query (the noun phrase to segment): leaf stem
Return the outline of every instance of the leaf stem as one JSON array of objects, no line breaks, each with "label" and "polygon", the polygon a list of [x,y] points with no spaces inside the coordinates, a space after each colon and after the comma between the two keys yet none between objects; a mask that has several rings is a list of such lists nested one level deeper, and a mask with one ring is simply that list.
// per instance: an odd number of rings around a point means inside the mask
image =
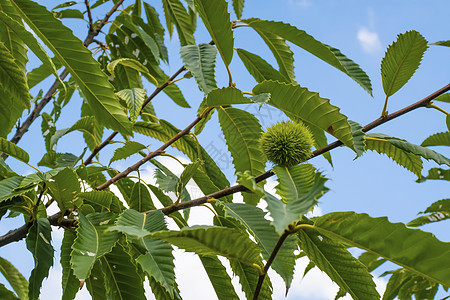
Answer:
[{"label": "leaf stem", "polygon": [[427,105],[427,108],[433,108],[447,115],[448,116],[450,116],[450,113],[446,111],[440,107],[432,104],[430,103],[431,104]]},{"label": "leaf stem", "polygon": [[381,116],[383,117],[387,116],[388,112],[387,111],[387,105],[389,96],[386,96],[386,97],[384,105]]}]

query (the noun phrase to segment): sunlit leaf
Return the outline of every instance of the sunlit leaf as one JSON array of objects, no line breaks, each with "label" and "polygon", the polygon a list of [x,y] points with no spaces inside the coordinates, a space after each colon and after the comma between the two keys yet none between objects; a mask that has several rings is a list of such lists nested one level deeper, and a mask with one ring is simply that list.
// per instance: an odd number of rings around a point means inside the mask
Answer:
[{"label": "sunlit leaf", "polygon": [[200,259],[210,280],[216,294],[219,300],[223,300],[228,299],[232,300],[235,299],[239,299],[235,291],[230,278],[225,268],[217,257],[209,256],[200,256]]},{"label": "sunlit leaf", "polygon": [[61,246],[61,260],[60,260],[62,268],[62,300],[72,300],[75,296],[79,289],[80,284],[78,280],[73,273],[70,263],[70,255],[72,250],[71,247],[76,237],[75,233],[69,230],[65,230],[64,235]]},{"label": "sunlit leaf", "polygon": [[112,158],[111,159],[109,164],[110,164],[115,161],[128,158],[130,156],[137,153],[142,150],[147,148],[145,146],[138,142],[132,141],[128,141],[126,142],[125,142],[124,146],[116,149]]},{"label": "sunlit leaf", "polygon": [[421,146],[425,147],[434,146],[450,146],[450,132],[440,132],[442,133],[437,133],[432,135],[427,138],[422,142]]},{"label": "sunlit leaf", "polygon": [[192,26],[190,18],[185,8],[182,3],[178,0],[163,0],[163,5],[166,21],[167,26],[170,36],[172,36],[173,30],[173,24],[175,24],[181,45],[182,46],[195,44],[195,39],[194,39]]},{"label": "sunlit leaf", "polygon": [[194,0],[195,6],[199,15],[212,38],[222,58],[226,65],[230,65],[232,58],[234,41],[230,17],[228,10],[228,3],[224,0]]},{"label": "sunlit leaf", "polygon": [[144,212],[152,209],[156,209],[152,201],[150,194],[146,185],[140,182],[136,182],[133,187],[130,197],[130,203],[129,201],[130,208],[136,210],[140,212]]},{"label": "sunlit leaf", "polygon": [[263,59],[257,55],[249,52],[243,49],[236,49],[237,53],[244,64],[248,71],[255,79],[259,83],[265,80],[271,80],[283,82],[288,82],[284,76]]},{"label": "sunlit leaf", "polygon": [[92,108],[94,114],[103,125],[107,127],[120,132],[125,135],[131,134],[129,122],[114,94],[114,90],[107,77],[101,70],[97,61],[92,57],[92,53],[87,49],[79,39],[75,37],[70,29],[66,27],[58,20],[43,6],[29,0],[11,0],[11,1],[21,16],[28,25],[52,52],[65,67],[84,94]]},{"label": "sunlit leaf", "polygon": [[117,96],[124,100],[130,113],[130,120],[134,123],[140,114],[142,107],[143,104],[147,97],[146,96],[146,91],[145,89],[137,88],[134,88],[130,89],[125,89],[118,92],[117,91]]},{"label": "sunlit leaf", "polygon": [[68,168],[66,168],[53,177],[53,181],[49,182],[48,185],[49,191],[53,199],[57,202],[59,207],[61,211],[65,211],[76,207],[80,205],[80,201],[75,197],[81,190],[79,180],[74,171]]},{"label": "sunlit leaf", "polygon": [[384,91],[387,97],[391,96],[409,81],[419,66],[423,55],[427,48],[427,42],[419,32],[413,30],[399,35],[397,39],[387,50],[381,64],[381,74]]},{"label": "sunlit leaf", "polygon": [[395,146],[409,153],[415,154],[420,156],[428,160],[432,160],[441,165],[444,164],[448,166],[450,166],[450,159],[434,151],[427,148],[409,143],[405,141],[399,140],[390,140],[391,143]]},{"label": "sunlit leaf", "polygon": [[0,257],[0,271],[4,277],[6,279],[20,299],[24,300],[28,299],[28,282],[25,278],[10,262],[5,259]]},{"label": "sunlit leaf", "polygon": [[26,163],[28,163],[29,159],[29,156],[27,152],[13,143],[5,139],[0,137],[0,152],[2,152],[8,155]]},{"label": "sunlit leaf", "polygon": [[430,223],[442,221],[450,218],[450,199],[444,199],[433,203],[422,213],[427,214],[419,217],[407,223],[406,225],[412,227],[416,227],[424,225]]}]

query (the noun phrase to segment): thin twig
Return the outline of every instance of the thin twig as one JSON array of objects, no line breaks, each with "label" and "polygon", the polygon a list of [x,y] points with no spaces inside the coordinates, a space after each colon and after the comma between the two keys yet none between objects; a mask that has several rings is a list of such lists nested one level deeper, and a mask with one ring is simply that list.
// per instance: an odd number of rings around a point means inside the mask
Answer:
[{"label": "thin twig", "polygon": [[39,195],[38,199],[36,203],[36,207],[39,207],[41,200],[46,188],[46,184],[45,181],[42,187],[41,192]]},{"label": "thin twig", "polygon": [[[140,166],[141,166],[148,161],[153,158],[161,154],[167,148],[179,139],[190,132],[190,131],[202,118],[202,116],[199,116],[189,125],[183,130],[174,136],[166,143],[156,150],[150,153],[145,157],[139,161],[135,164],[129,167],[124,171],[116,175],[112,178],[106,182],[99,186],[94,189],[98,190],[102,190],[108,188],[112,184],[122,178],[125,177],[132,172],[138,170]],[[211,111],[214,108],[210,108]]]},{"label": "thin twig", "polygon": [[94,30],[93,25],[93,20],[91,11],[89,3],[89,0],[85,0],[85,4],[87,11],[89,22],[89,32],[92,32]]}]

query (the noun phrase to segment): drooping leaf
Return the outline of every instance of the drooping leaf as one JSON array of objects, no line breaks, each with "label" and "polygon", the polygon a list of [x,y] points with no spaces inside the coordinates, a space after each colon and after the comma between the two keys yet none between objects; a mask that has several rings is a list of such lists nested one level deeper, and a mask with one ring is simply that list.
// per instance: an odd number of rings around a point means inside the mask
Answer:
[{"label": "drooping leaf", "polygon": [[53,16],[56,18],[61,19],[68,18],[83,19],[84,17],[83,13],[80,11],[76,9],[65,9],[57,12],[53,12]]},{"label": "drooping leaf", "polygon": [[118,213],[122,211],[123,206],[118,198],[112,192],[105,190],[99,191],[96,190],[88,192],[82,192],[78,194],[78,198],[83,199],[83,203],[88,204],[92,206],[99,212],[107,211],[108,212],[112,211],[113,212]]},{"label": "drooping leaf", "polygon": [[198,45],[189,45],[185,46],[180,49],[180,54],[183,61],[184,65],[191,73],[194,77],[200,89],[207,94],[213,89],[217,88],[217,84],[215,78],[215,66],[217,51],[215,47],[209,44],[200,44]]},{"label": "drooping leaf", "polygon": [[70,260],[73,270],[75,276],[80,279],[86,279],[89,275],[92,268],[96,260],[105,254],[111,251],[119,236],[118,232],[112,231],[108,231],[108,228],[112,226],[114,221],[114,215],[110,213],[97,213],[86,216],[80,213],[79,223],[77,230],[77,237],[72,246],[73,251]]},{"label": "drooping leaf", "polygon": [[[116,59],[107,65],[107,68],[109,72],[115,76],[120,76],[121,74],[119,66],[122,66],[126,68],[124,69],[130,68],[136,71],[148,76],[153,80],[152,83],[159,85],[158,81],[152,76],[147,68],[147,67],[142,64],[137,60],[129,58],[118,58],[120,59]],[[137,87],[135,86],[129,86],[132,87]]]},{"label": "drooping leaf", "polygon": [[315,229],[300,229],[298,233],[300,244],[300,248],[305,252],[308,257],[316,266],[327,274],[334,282],[338,284],[340,288],[351,295],[353,299],[380,299],[380,296],[376,290],[372,277],[365,266],[355,258],[351,254],[343,245],[325,236],[320,235]]},{"label": "drooping leaf", "polygon": [[[255,238],[262,251],[263,258],[267,261],[269,258],[279,239],[279,236],[269,220],[265,219],[266,213],[259,208],[251,205],[232,203],[224,203],[226,216],[234,218],[240,221]],[[286,288],[289,288],[293,277],[295,261],[294,252],[297,248],[297,238],[294,236],[290,236],[285,241],[271,265],[271,266],[284,280],[286,284]]]},{"label": "drooping leaf", "polygon": [[[202,192],[203,194],[207,195],[215,192],[221,189],[214,183],[214,182],[211,177],[210,177],[201,169],[197,169],[193,176],[193,179],[198,186]],[[230,202],[232,202],[232,195],[227,195],[229,196],[222,197],[223,201]]]},{"label": "drooping leaf", "polygon": [[[309,123],[305,121],[302,121],[308,128],[312,134],[314,139],[314,144],[313,144],[316,149],[319,149],[328,145],[328,143],[327,138],[325,134],[325,131],[321,129],[316,126]],[[331,155],[330,151],[329,151],[322,154],[327,161],[329,162],[332,167],[333,165]],[[295,118],[294,118],[288,114],[289,117],[295,121]],[[349,124],[351,124],[350,121]]]},{"label": "drooping leaf", "polygon": [[172,36],[173,30],[173,24],[175,24],[179,38],[181,46],[190,45],[195,44],[195,40],[193,34],[194,30],[193,30],[190,18],[185,8],[182,3],[178,0],[163,0],[163,5],[166,21],[167,26],[170,36]]},{"label": "drooping leaf", "polygon": [[143,279],[139,274],[136,266],[132,261],[129,255],[119,243],[111,251],[101,258],[102,263],[104,267],[105,279],[108,295],[108,299],[117,300],[129,299],[144,300],[146,299],[143,286]]},{"label": "drooping leaf", "polygon": [[8,155],[26,163],[28,163],[29,159],[29,156],[27,152],[13,143],[5,139],[0,137],[0,152],[2,152]]},{"label": "drooping leaf", "polygon": [[[169,206],[173,204],[173,200],[160,189],[157,187],[149,184],[148,186],[152,192],[158,199],[163,206],[165,207]],[[177,211],[168,216],[174,215],[173,216],[175,221],[180,228],[184,227],[188,225],[186,221],[181,214]]]},{"label": "drooping leaf", "polygon": [[246,0],[233,0],[233,8],[238,19],[241,19],[244,6],[244,1]]},{"label": "drooping leaf", "polygon": [[310,91],[306,88],[295,85],[269,81],[265,81],[254,87],[253,94],[267,93],[271,93],[271,98],[268,104],[278,108],[285,112],[290,114],[302,120],[304,120],[328,132],[337,138],[350,148],[354,149],[354,145],[352,132],[346,116],[339,112],[339,108],[330,104],[328,99],[322,98],[316,93]]},{"label": "drooping leaf", "polygon": [[57,202],[59,207],[61,211],[65,211],[76,207],[82,204],[80,202],[76,197],[77,194],[81,192],[79,180],[75,173],[72,169],[65,168],[51,179],[55,180],[48,183],[48,187],[51,197]]},{"label": "drooping leaf", "polygon": [[401,166],[415,174],[419,177],[421,176],[422,164],[423,164],[421,158],[417,155],[407,152],[395,146],[384,136],[380,136],[377,134],[370,133],[366,135],[365,145],[365,149],[375,151],[381,154],[385,154]]},{"label": "drooping leaf", "polygon": [[[258,270],[251,266],[249,266],[238,261],[233,261],[233,259],[230,263],[233,273],[239,277],[239,281],[245,294],[248,299],[253,299],[259,277]],[[272,285],[269,276],[265,276],[258,299],[263,300],[272,300]]]},{"label": "drooping leaf", "polygon": [[387,50],[381,64],[381,73],[383,88],[386,95],[388,97],[392,95],[408,82],[419,66],[423,55],[427,48],[427,42],[423,36],[419,32],[412,30],[399,35],[397,39]]},{"label": "drooping leaf", "polygon": [[357,155],[358,158],[360,156],[364,153],[365,149],[365,134],[362,130],[362,126],[358,123],[354,121],[350,120],[349,119],[349,123],[352,129],[353,139],[355,151]]},{"label": "drooping leaf", "polygon": [[110,164],[115,161],[128,158],[130,156],[146,148],[144,145],[138,142],[132,141],[128,141],[126,142],[125,142],[124,146],[116,149],[112,158],[111,159],[109,164]]},{"label": "drooping leaf", "polygon": [[6,288],[1,282],[0,285],[0,295],[1,299],[6,300],[20,300],[20,298],[17,298],[15,294],[11,291]]},{"label": "drooping leaf", "polygon": [[150,236],[167,241],[189,252],[194,252],[200,255],[220,255],[248,264],[259,264],[259,259],[260,251],[257,245],[240,232],[233,229],[222,227],[198,226],[184,228],[179,231],[162,231],[154,233]]},{"label": "drooping leaf", "polygon": [[424,215],[417,218],[407,223],[407,226],[416,227],[431,223],[445,220],[450,218],[450,199],[444,199],[433,203],[422,213],[429,215]]},{"label": "drooping leaf", "polygon": [[344,55],[337,49],[324,44],[316,40],[305,32],[287,23],[261,20],[254,18],[251,19],[243,20],[245,22],[258,32],[269,33],[278,36],[283,39],[287,40],[309,52],[325,62],[340,70],[354,80],[370,94],[372,91],[370,80],[364,71],[355,63]]},{"label": "drooping leaf", "polygon": [[367,250],[385,258],[408,269],[421,276],[440,283],[444,285],[448,285],[450,281],[450,273],[447,266],[450,262],[450,244],[440,241],[430,233],[425,232],[415,229],[409,229],[404,224],[398,223],[390,223],[385,217],[381,218],[373,218],[365,214],[358,214],[354,212],[339,212],[335,213],[331,213],[315,219],[314,228],[320,232],[334,239],[341,240],[347,244]]},{"label": "drooping leaf", "polygon": [[86,286],[92,298],[92,300],[101,300],[105,299],[106,293],[107,295],[105,280],[105,275],[103,271],[103,265],[102,265],[100,260],[97,260],[92,269],[90,275],[86,280]]},{"label": "drooping leaf", "polygon": [[152,201],[150,194],[146,185],[140,182],[136,182],[133,187],[130,197],[130,203],[129,201],[130,208],[136,210],[140,212],[144,212],[152,209],[156,209]]},{"label": "drooping leaf", "polygon": [[445,41],[440,41],[433,43],[429,44],[432,45],[437,45],[450,47],[450,40],[443,40]]},{"label": "drooping leaf", "polygon": [[220,107],[218,109],[219,121],[229,150],[233,158],[233,162],[236,172],[244,172],[247,170],[254,176],[264,173],[265,163],[266,162],[265,157],[260,149],[259,141],[262,131],[261,126],[256,118],[251,114],[245,111],[230,107]]},{"label": "drooping leaf", "polygon": [[432,135],[427,138],[422,142],[421,146],[425,147],[434,146],[450,146],[450,132],[440,132],[442,133],[437,133]]},{"label": "drooping leaf", "polygon": [[130,113],[130,120],[134,123],[140,114],[142,107],[143,104],[147,97],[146,96],[146,91],[145,89],[137,88],[134,88],[130,89],[125,89],[118,92],[117,91],[117,96],[124,100]]},{"label": "drooping leaf", "polygon": [[196,161],[192,163],[187,165],[186,165],[183,171],[180,175],[176,190],[179,195],[182,193],[189,181],[190,181],[197,170],[201,165],[200,161]]},{"label": "drooping leaf", "polygon": [[15,195],[14,191],[18,188],[21,182],[23,181],[24,177],[20,176],[13,176],[0,181],[0,202],[7,200],[11,198]]},{"label": "drooping leaf", "polygon": [[302,215],[306,214],[316,203],[318,198],[324,194],[328,190],[324,185],[327,179],[323,177],[320,173],[315,171],[315,168],[307,164],[303,164],[290,167],[285,167],[275,166],[272,171],[277,175],[279,184],[276,186],[277,194],[281,196],[281,200],[266,192],[265,199],[268,205],[268,209],[273,220],[273,225],[280,236],[288,226],[295,221],[300,219]]},{"label": "drooping leaf", "polygon": [[98,63],[92,56],[91,52],[87,50],[79,39],[74,36],[71,30],[66,27],[58,20],[43,6],[29,0],[10,0],[26,23],[55,55],[62,64],[64,65],[87,99],[96,117],[105,126],[126,135],[131,134],[130,125],[127,117],[120,106],[114,94],[114,91],[106,76],[101,70]]},{"label": "drooping leaf", "polygon": [[62,300],[72,300],[75,296],[79,289],[80,285],[79,280],[75,276],[71,267],[70,262],[71,247],[76,237],[75,233],[69,230],[65,230],[64,235],[61,246],[61,255],[62,277]]},{"label": "drooping leaf", "polygon": [[214,42],[225,64],[228,65],[232,62],[233,50],[234,41],[230,17],[228,10],[228,3],[224,0],[194,0],[197,11]]},{"label": "drooping leaf", "polygon": [[[38,67],[35,68],[27,73],[27,82],[28,86],[30,89],[35,86],[42,81],[52,74],[53,70],[50,66],[46,64],[43,64]],[[54,58],[51,58],[52,62],[56,69],[60,69],[62,65],[61,64],[57,59],[57,58],[53,57]]]},{"label": "drooping leaf", "polygon": [[272,80],[282,82],[288,82],[284,76],[263,59],[257,55],[249,52],[243,49],[236,49],[236,51],[248,71],[254,78],[258,83],[260,83],[265,80]]},{"label": "drooping leaf", "polygon": [[432,160],[441,165],[444,164],[448,166],[450,166],[450,159],[434,151],[427,148],[409,143],[405,141],[399,140],[390,140],[390,144],[391,143],[395,146],[409,153],[410,153],[421,156],[422,157],[429,160]]},{"label": "drooping leaf", "polygon": [[219,300],[231,299],[229,300],[239,299],[235,291],[230,278],[225,268],[217,257],[209,256],[200,256],[200,259],[210,280],[212,285]]},{"label": "drooping leaf", "polygon": [[11,286],[19,298],[20,299],[28,299],[28,282],[25,278],[10,262],[5,259],[0,257],[0,271],[5,278]]},{"label": "drooping leaf", "polygon": [[30,300],[38,299],[43,279],[47,277],[51,266],[53,265],[53,254],[54,250],[51,244],[51,227],[47,218],[38,218],[29,230],[26,239],[27,248],[33,255],[35,266],[29,278],[29,289],[28,296]]},{"label": "drooping leaf", "polygon": [[3,98],[1,107],[4,107],[0,111],[1,118],[0,136],[6,137],[19,117],[22,115],[23,110],[30,107],[29,101],[31,97],[29,93],[25,75],[18,65],[16,63],[12,55],[3,43],[0,43],[0,85],[6,98]]}]

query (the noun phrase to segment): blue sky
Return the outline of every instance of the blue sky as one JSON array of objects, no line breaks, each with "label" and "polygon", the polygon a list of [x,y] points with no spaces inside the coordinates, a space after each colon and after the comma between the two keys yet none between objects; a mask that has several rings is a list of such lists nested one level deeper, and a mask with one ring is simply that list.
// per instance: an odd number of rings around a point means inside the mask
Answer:
[{"label": "blue sky", "polygon": [[[287,22],[305,31],[320,41],[337,48],[360,65],[372,80],[374,95],[373,99],[349,77],[294,45],[296,78],[299,84],[319,93],[323,97],[327,98],[351,119],[364,125],[379,117],[383,106],[384,98],[380,77],[380,62],[388,45],[395,41],[397,35],[409,30],[417,30],[430,42],[449,39],[448,13],[450,6],[449,1],[370,1],[246,0],[243,18],[256,17],[263,19]],[[334,168],[321,158],[316,158],[310,161],[330,179],[327,186],[332,190],[321,198],[319,205],[321,213],[336,211],[355,211],[377,217],[386,216],[393,222],[408,222],[431,203],[448,197],[448,182],[430,181],[419,184],[415,182],[416,176],[396,164],[386,157],[369,151],[354,161],[354,153],[347,148],[339,148],[332,151]],[[392,112],[419,100],[447,84],[450,77],[450,48],[431,45],[425,54],[420,68],[409,82],[398,92],[390,98],[388,110]],[[381,132],[419,144],[432,133],[446,131],[444,115],[433,109],[420,109],[375,129],[374,132]],[[196,108],[203,98],[192,79],[180,81],[179,85],[193,110],[179,108],[162,94],[153,101],[159,118],[167,119],[182,129],[195,118]],[[308,275],[303,281],[298,274],[294,279],[289,299],[333,299],[335,287],[323,283],[320,271]],[[215,115],[206,130],[198,137],[204,147],[213,146],[223,152],[215,158],[229,178],[234,183],[234,171]],[[238,28],[235,32],[235,46],[258,54],[276,66],[276,62],[260,38],[248,28]],[[0,248],[0,256],[10,259],[27,278],[34,263],[23,241]],[[36,165],[44,153],[45,148],[40,138],[40,120],[37,120],[18,145],[30,152],[32,164]],[[255,83],[235,54],[231,68],[237,87],[250,92]],[[193,269],[201,276],[190,253],[177,261],[182,265],[177,276],[182,280],[181,289],[189,300],[195,283],[184,276],[182,270]],[[75,96],[57,124],[58,129],[67,127],[75,122],[79,109],[79,98]],[[72,133],[61,140],[58,151],[79,153],[83,147],[78,133]],[[170,65],[165,68],[168,75],[175,72],[182,64],[179,58],[179,43],[175,37],[166,43],[170,50]],[[248,106],[248,111],[256,114],[264,128],[281,119],[278,112],[265,108],[259,112]],[[450,243],[450,232],[445,222],[426,226],[421,229],[432,232],[440,239]],[[53,279],[44,283],[43,300],[48,298],[58,286],[58,268],[52,271]],[[21,218],[0,221],[0,235],[12,228],[23,224]],[[84,40],[86,23],[76,20],[65,23],[76,26],[75,34]],[[227,77],[222,62],[217,62],[218,83],[223,86],[227,84]],[[199,43],[211,41],[201,24],[195,38]],[[284,289],[280,280],[274,279],[276,299],[283,299]],[[8,162],[14,169],[25,173],[30,171],[10,158]],[[204,210],[192,209],[200,222],[207,222]],[[121,170],[133,162],[136,157],[114,165]],[[101,158],[108,159],[116,147],[112,146],[102,153]],[[157,147],[160,143],[138,136],[139,141]],[[35,96],[40,87],[46,91],[51,79],[31,91]],[[211,288],[205,288],[206,299],[214,299]],[[62,235],[55,231],[54,237],[56,249]],[[95,17],[101,18],[104,13],[103,8],[93,12]],[[160,11],[162,6],[159,1],[148,1]],[[46,5],[51,8],[62,1],[46,1]],[[31,57],[29,65],[30,70],[39,64]],[[450,156],[448,149],[435,148],[446,156]],[[424,171],[437,165],[425,162]],[[147,174],[151,177],[151,169],[146,168]],[[296,270],[301,272],[302,267],[298,265]],[[147,86],[149,92],[153,90],[152,86]]]}]

